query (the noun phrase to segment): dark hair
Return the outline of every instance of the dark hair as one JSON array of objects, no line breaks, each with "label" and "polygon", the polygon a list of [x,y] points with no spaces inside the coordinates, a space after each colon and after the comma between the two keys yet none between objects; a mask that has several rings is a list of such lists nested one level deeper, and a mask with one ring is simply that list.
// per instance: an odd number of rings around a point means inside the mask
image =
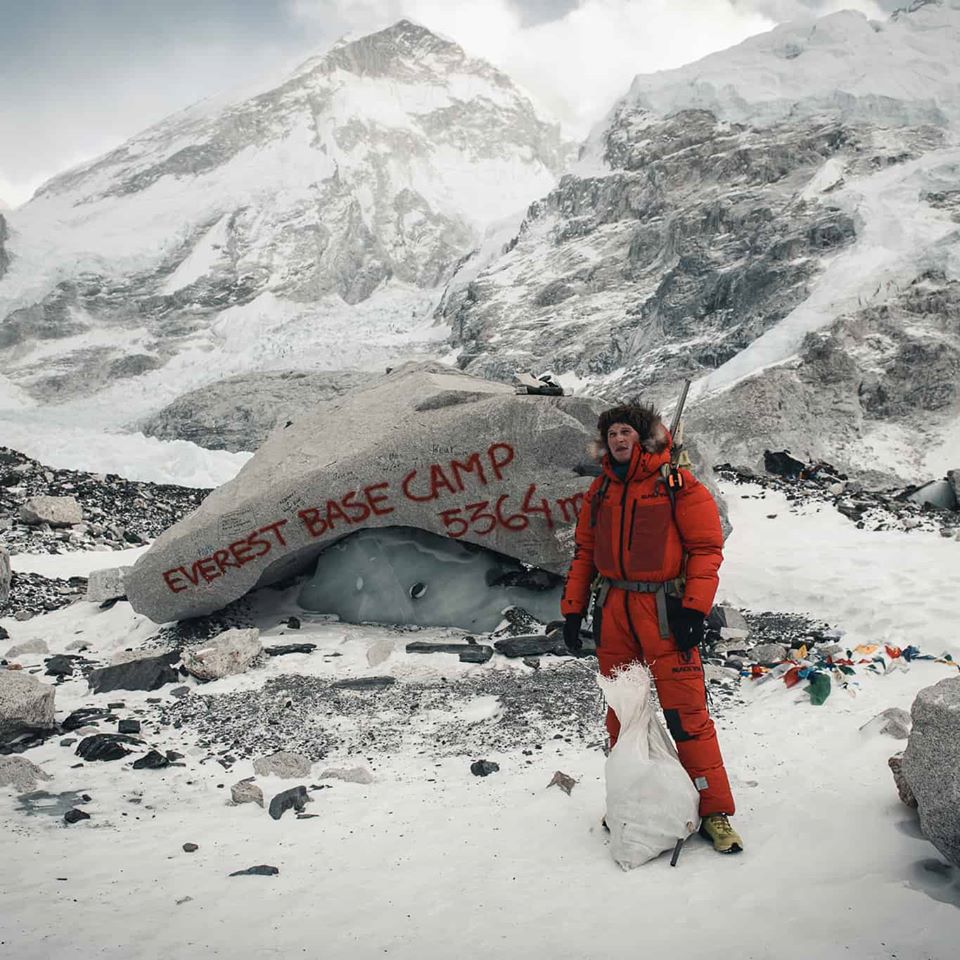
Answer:
[{"label": "dark hair", "polygon": [[611,426],[616,423],[629,424],[639,435],[642,442],[653,436],[655,429],[660,422],[660,415],[651,404],[639,403],[619,405],[604,411],[600,415],[598,421],[598,428],[600,435],[600,441],[604,446],[607,441],[607,434]]}]

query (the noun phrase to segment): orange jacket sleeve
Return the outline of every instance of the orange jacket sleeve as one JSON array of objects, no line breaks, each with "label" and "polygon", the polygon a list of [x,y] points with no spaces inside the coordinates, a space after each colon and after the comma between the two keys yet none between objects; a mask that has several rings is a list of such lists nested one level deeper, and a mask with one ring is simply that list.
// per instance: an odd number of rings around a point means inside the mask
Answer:
[{"label": "orange jacket sleeve", "polygon": [[591,586],[594,576],[594,530],[590,518],[592,501],[601,483],[599,476],[591,485],[584,500],[579,514],[575,532],[575,546],[574,555],[567,576],[561,604],[561,614],[565,616],[572,613],[584,615],[587,611]]},{"label": "orange jacket sleeve", "polygon": [[675,518],[687,554],[686,583],[683,605],[707,614],[712,607],[719,582],[718,571],[722,561],[723,537],[718,508],[707,487],[702,484],[687,470],[682,470],[684,483],[677,495]]}]

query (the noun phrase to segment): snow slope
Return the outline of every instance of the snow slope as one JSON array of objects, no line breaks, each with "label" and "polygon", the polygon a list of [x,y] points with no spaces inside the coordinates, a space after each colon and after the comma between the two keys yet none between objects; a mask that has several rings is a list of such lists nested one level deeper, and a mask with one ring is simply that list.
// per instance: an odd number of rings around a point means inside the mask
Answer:
[{"label": "snow slope", "polygon": [[[919,662],[885,677],[861,674],[855,699],[837,690],[821,708],[777,683],[744,690],[744,704],[728,709],[718,724],[739,808],[736,819],[747,844],[743,856],[721,859],[699,840],[690,841],[674,871],[663,857],[625,875],[614,865],[598,822],[603,806],[603,755],[579,740],[545,739],[542,751],[488,754],[502,769],[485,779],[469,774],[471,756],[434,758],[428,748],[368,757],[332,756],[314,766],[314,778],[328,765],[369,764],[377,779],[370,785],[334,782],[306,808],[316,819],[273,821],[256,806],[224,807],[227,785],[253,772],[247,761],[226,772],[187,745],[186,768],[136,772],[120,761],[69,769],[73,754],[52,742],[28,754],[55,778],[44,789],[89,792],[91,820],[66,829],[57,817],[26,817],[8,791],[0,792],[0,854],[19,865],[1,878],[0,938],[18,958],[152,958],[161,953],[257,957],[319,951],[330,957],[441,958],[456,950],[470,957],[633,957],[638,951],[686,960],[706,960],[724,953],[760,959],[953,960],[960,931],[960,871],[941,868],[934,848],[917,834],[916,818],[898,799],[885,759],[903,744],[858,728],[883,709],[909,706],[917,690],[956,672],[942,664]],[[726,488],[734,527],[722,572],[721,596],[754,609],[796,610],[819,616],[846,630],[846,642],[886,639],[960,653],[950,596],[956,543],[922,535],[865,533],[832,510],[791,512],[782,496],[742,486]],[[371,668],[366,655],[374,646],[407,642],[384,628],[305,623],[295,637],[274,625],[267,635],[316,642],[319,652],[206,686],[203,694],[250,687],[282,671],[326,676],[390,674],[404,680],[461,676],[489,669],[397,653]],[[79,633],[106,655],[141,641],[156,630],[122,603],[105,612],[84,603],[23,623],[3,622],[16,642],[43,636],[56,648]],[[496,704],[473,702],[452,710],[462,723],[497,724]],[[73,682],[58,688],[58,710],[121,697],[89,697]],[[226,877],[257,862],[279,866],[279,877]],[[557,769],[579,780],[570,797],[547,785]],[[259,777],[267,796],[296,782]],[[147,694],[123,694],[128,709],[143,704]],[[185,747],[168,729],[164,746]],[[137,904],[116,923],[118,904]],[[194,855],[180,851],[185,841],[200,844]]]}]

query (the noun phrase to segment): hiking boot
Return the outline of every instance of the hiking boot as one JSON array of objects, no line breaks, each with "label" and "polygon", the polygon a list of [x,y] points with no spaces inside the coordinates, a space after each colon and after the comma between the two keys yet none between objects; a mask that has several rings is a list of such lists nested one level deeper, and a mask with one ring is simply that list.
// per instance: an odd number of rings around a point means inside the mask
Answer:
[{"label": "hiking boot", "polygon": [[712,814],[702,817],[699,833],[706,839],[712,842],[715,849],[720,853],[729,854],[743,852],[743,841],[737,832],[730,824],[726,814]]}]

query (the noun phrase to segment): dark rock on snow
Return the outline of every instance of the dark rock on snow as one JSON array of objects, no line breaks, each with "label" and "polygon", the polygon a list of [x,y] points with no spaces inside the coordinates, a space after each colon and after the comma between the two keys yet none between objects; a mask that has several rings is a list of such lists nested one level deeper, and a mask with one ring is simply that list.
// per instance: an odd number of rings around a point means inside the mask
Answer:
[{"label": "dark rock on snow", "polygon": [[316,644],[310,643],[290,643],[270,646],[263,649],[267,655],[272,657],[298,653],[308,654],[316,650]]},{"label": "dark rock on snow", "polygon": [[77,747],[76,755],[87,761],[110,761],[120,759],[131,752],[123,744],[130,744],[139,745],[142,741],[133,737],[117,734],[96,734],[83,739]]},{"label": "dark rock on snow", "polygon": [[301,785],[284,791],[274,796],[270,803],[269,814],[274,820],[279,820],[286,811],[292,808],[298,813],[303,811],[306,805],[311,799],[307,793],[306,787]]},{"label": "dark rock on snow", "polygon": [[148,657],[92,671],[87,679],[94,694],[119,690],[135,690],[154,691],[169,683],[176,682],[180,677],[173,667],[180,659],[180,654],[177,650],[154,657]]},{"label": "dark rock on snow", "polygon": [[499,765],[495,762],[484,760],[479,760],[472,763],[470,769],[472,774],[481,777],[485,777],[492,773],[500,771]]},{"label": "dark rock on snow", "polygon": [[64,813],[64,821],[68,824],[73,824],[83,820],[87,820],[90,819],[90,815],[81,809],[74,808]]},{"label": "dark rock on snow", "polygon": [[279,869],[274,866],[262,864],[245,869],[233,872],[229,874],[230,877],[241,876],[274,876],[279,874]]},{"label": "dark rock on snow", "polygon": [[170,760],[165,756],[155,750],[151,750],[146,754],[138,759],[132,764],[133,769],[161,769],[170,765]]}]

